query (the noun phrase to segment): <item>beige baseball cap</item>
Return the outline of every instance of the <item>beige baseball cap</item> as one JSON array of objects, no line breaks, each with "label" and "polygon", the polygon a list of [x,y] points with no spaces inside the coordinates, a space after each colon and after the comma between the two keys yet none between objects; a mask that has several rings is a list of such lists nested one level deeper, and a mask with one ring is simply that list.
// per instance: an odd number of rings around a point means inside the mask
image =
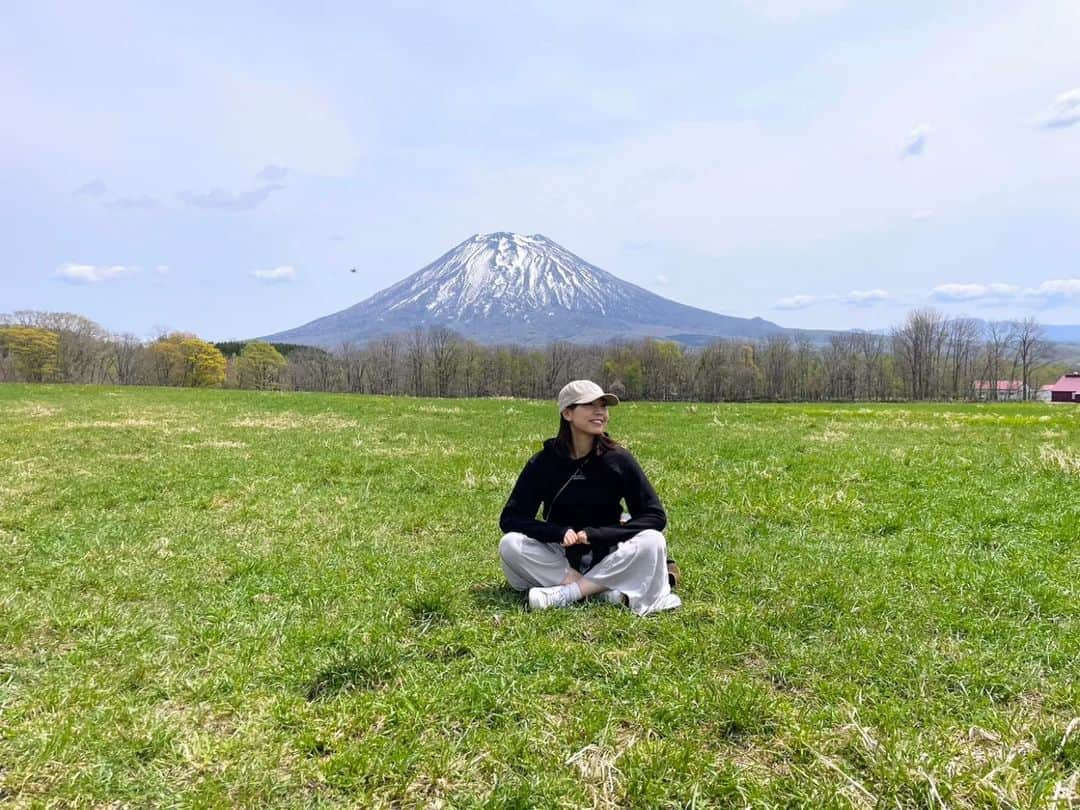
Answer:
[{"label": "beige baseball cap", "polygon": [[568,383],[559,392],[557,400],[560,413],[569,406],[588,403],[601,399],[609,406],[619,405],[619,400],[617,396],[606,392],[597,384],[589,380],[576,380]]}]

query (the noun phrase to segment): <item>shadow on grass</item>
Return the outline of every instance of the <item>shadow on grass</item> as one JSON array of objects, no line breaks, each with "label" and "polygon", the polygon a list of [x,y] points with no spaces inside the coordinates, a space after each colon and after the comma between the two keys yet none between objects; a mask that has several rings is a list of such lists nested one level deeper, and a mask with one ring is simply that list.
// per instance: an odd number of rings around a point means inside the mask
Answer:
[{"label": "shadow on grass", "polygon": [[472,586],[470,589],[474,602],[482,609],[492,610],[499,609],[507,610],[520,608],[524,605],[526,597],[524,593],[516,591],[506,583],[482,583]]},{"label": "shadow on grass", "polygon": [[393,650],[380,646],[355,651],[340,649],[335,653],[330,663],[318,672],[305,687],[305,696],[308,701],[315,702],[353,691],[376,689],[389,682],[396,673],[398,662]]}]

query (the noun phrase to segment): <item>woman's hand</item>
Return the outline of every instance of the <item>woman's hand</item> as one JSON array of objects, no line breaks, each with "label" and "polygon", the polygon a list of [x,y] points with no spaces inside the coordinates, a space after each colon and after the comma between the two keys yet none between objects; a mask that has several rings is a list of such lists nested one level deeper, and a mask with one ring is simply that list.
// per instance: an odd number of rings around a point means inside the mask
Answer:
[{"label": "woman's hand", "polygon": [[582,544],[588,544],[588,540],[585,531],[576,531],[572,529],[567,529],[561,544],[564,547]]}]

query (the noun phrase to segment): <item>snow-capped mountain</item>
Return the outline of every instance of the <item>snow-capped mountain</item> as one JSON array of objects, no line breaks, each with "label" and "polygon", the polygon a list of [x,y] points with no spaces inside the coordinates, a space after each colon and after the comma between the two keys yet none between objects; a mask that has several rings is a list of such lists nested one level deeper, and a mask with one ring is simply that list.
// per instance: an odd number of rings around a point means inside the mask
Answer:
[{"label": "snow-capped mountain", "polygon": [[266,340],[334,347],[346,342],[358,343],[419,327],[444,326],[481,343],[542,344],[556,340],[598,342],[616,338],[653,336],[698,341],[710,337],[759,337],[787,330],[765,320],[729,317],[673,302],[625,281],[585,261],[544,236],[501,232],[475,235],[424,268],[358,304],[293,329],[267,336]]},{"label": "snow-capped mountain", "polygon": [[587,312],[604,317],[610,309],[632,305],[634,289],[610,274],[584,261],[544,236],[497,233],[475,236],[459,245],[432,264],[371,299],[386,303],[390,313],[420,301],[431,318],[466,321],[503,315],[519,318],[535,313],[552,313],[556,311]]}]

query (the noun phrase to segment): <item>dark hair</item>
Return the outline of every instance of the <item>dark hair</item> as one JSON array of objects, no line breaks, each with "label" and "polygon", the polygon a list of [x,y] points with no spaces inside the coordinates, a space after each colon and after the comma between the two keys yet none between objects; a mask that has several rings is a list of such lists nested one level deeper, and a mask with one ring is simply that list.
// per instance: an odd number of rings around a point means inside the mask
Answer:
[{"label": "dark hair", "polygon": [[[573,439],[569,421],[563,418],[560,412],[560,422],[557,434],[555,438],[555,449],[562,455],[569,457],[573,455]],[[599,456],[607,452],[617,449],[620,445],[605,432],[595,438],[592,452]],[[570,409],[578,406],[571,405]]]}]

